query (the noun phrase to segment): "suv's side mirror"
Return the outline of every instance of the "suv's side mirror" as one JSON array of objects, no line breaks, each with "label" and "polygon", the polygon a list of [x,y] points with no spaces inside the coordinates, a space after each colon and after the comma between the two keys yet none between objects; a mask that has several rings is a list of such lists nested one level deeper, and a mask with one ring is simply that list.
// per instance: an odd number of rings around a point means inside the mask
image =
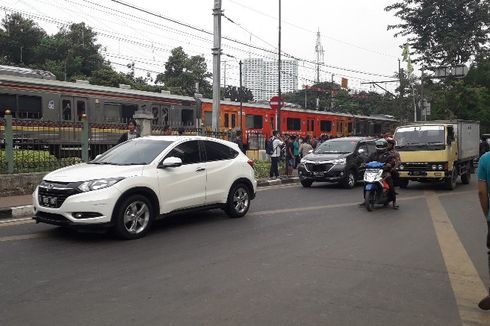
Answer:
[{"label": "suv's side mirror", "polygon": [[363,148],[359,148],[358,151],[359,154],[361,154],[365,153],[365,149]]},{"label": "suv's side mirror", "polygon": [[165,169],[165,168],[174,167],[178,167],[182,165],[182,161],[180,158],[176,157],[168,157],[158,165],[158,168]]}]

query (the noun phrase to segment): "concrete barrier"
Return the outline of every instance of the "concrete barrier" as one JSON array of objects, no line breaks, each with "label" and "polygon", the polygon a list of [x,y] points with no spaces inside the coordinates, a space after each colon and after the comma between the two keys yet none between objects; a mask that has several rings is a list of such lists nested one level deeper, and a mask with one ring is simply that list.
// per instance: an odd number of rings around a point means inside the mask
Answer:
[{"label": "concrete barrier", "polygon": [[42,179],[48,172],[39,172],[37,173],[8,174],[0,175],[0,193],[2,197],[31,194],[35,190],[36,186],[40,183]]}]

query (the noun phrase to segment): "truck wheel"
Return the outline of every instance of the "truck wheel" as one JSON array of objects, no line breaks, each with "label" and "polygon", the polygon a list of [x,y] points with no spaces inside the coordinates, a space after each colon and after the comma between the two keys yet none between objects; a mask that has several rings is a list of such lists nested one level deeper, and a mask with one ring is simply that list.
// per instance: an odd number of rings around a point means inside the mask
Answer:
[{"label": "truck wheel", "polygon": [[465,174],[461,175],[461,182],[464,184],[469,184],[471,180],[471,175],[470,171],[467,171]]},{"label": "truck wheel", "polygon": [[446,189],[449,190],[453,190],[456,188],[457,174],[456,169],[453,169],[451,177],[447,178],[445,182]]},{"label": "truck wheel", "polygon": [[408,187],[409,181],[408,179],[399,179],[398,182],[398,186],[399,184],[400,188],[405,189]]}]

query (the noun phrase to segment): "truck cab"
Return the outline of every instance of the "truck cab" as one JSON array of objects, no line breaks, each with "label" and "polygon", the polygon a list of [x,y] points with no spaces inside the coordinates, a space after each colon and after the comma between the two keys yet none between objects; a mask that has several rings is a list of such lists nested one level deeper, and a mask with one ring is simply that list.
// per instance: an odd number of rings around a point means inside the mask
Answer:
[{"label": "truck cab", "polygon": [[410,181],[427,182],[443,182],[449,190],[455,189],[457,179],[460,175],[463,184],[469,184],[473,168],[472,161],[479,153],[479,122],[456,120],[458,121],[430,122],[417,123],[398,127],[395,132],[396,148],[400,155],[399,176],[399,183],[401,187],[406,187]]}]

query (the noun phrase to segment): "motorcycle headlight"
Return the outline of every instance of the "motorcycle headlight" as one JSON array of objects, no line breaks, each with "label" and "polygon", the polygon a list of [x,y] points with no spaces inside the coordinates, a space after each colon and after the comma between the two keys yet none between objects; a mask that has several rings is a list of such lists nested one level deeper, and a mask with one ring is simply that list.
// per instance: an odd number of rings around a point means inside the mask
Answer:
[{"label": "motorcycle headlight", "polygon": [[340,158],[342,159],[336,159],[329,162],[333,164],[336,165],[341,165],[346,164],[346,159],[344,158]]},{"label": "motorcycle headlight", "polygon": [[432,170],[436,170],[437,168],[437,166],[436,165],[432,165]]},{"label": "motorcycle headlight", "polygon": [[97,190],[109,187],[124,179],[125,178],[119,177],[121,178],[108,178],[92,180],[86,181],[79,185],[78,188],[80,191],[85,192]]},{"label": "motorcycle headlight", "polygon": [[404,165],[400,165],[399,168],[400,170],[404,170]]},{"label": "motorcycle headlight", "polygon": [[444,166],[442,165],[438,165],[438,169],[441,170],[443,170]]}]

